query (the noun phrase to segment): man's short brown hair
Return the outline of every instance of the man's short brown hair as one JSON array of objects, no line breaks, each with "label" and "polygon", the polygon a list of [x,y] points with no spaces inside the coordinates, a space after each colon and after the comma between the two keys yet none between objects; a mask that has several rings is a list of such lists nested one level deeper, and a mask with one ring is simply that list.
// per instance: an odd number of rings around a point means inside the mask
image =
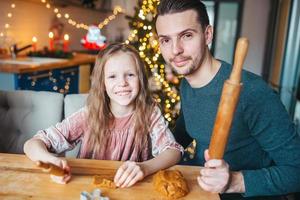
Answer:
[{"label": "man's short brown hair", "polygon": [[156,20],[158,16],[161,16],[167,14],[177,13],[189,10],[194,10],[197,12],[198,16],[198,21],[201,25],[204,31],[209,24],[209,20],[207,12],[206,7],[200,0],[160,0],[160,2],[157,8],[157,13]]}]

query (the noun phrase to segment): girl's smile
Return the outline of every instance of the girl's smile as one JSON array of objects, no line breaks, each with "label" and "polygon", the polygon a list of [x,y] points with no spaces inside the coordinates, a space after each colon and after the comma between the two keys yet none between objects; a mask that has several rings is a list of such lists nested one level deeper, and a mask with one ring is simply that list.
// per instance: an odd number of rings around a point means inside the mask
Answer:
[{"label": "girl's smile", "polygon": [[118,91],[114,94],[116,94],[120,96],[125,96],[130,94],[131,92],[131,90],[120,90],[122,91]]}]

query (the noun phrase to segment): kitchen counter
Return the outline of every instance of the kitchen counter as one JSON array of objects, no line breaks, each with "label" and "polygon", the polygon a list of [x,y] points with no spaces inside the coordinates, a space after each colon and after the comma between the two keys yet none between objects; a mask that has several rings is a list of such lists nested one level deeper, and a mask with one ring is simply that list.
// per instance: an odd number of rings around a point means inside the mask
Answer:
[{"label": "kitchen counter", "polygon": [[[21,61],[26,59],[26,57],[23,57],[17,58],[17,62],[19,59],[21,64],[15,63],[11,63],[7,62],[7,63],[0,62],[0,72],[5,73],[16,73],[20,74],[24,73],[40,71],[46,70],[50,70],[70,67],[77,66],[84,64],[94,63],[97,56],[93,55],[76,53],[73,58],[69,59],[62,59],[61,61],[57,61],[52,63],[51,62],[43,63],[36,63],[32,62],[27,64]],[[0,59],[1,62],[1,60],[6,60],[4,59]]]},{"label": "kitchen counter", "polygon": [[63,59],[19,56],[17,59],[12,59],[8,57],[0,59],[0,90],[24,90],[47,91],[52,91],[66,94],[85,93],[89,91],[90,85],[90,75],[97,55],[84,54],[82,53],[74,53],[74,57],[70,59]]}]

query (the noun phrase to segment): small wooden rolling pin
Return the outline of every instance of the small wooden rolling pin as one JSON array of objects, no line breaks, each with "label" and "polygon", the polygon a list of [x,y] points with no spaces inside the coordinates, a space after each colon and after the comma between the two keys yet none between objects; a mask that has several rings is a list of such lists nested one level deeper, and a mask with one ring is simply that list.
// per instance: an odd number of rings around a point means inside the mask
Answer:
[{"label": "small wooden rolling pin", "polygon": [[247,38],[240,38],[237,43],[234,59],[234,63],[232,71],[229,79],[224,82],[221,98],[219,104],[215,122],[211,139],[209,147],[209,153],[210,159],[222,159],[223,157],[230,131],[230,129],[234,115],[235,110],[239,99],[239,95],[241,90],[242,85],[241,80],[241,76],[243,64],[248,50],[249,42]]},{"label": "small wooden rolling pin", "polygon": [[63,169],[57,166],[50,163],[44,163],[40,161],[37,161],[36,164],[38,167],[42,168],[43,171],[46,172],[50,173],[51,175],[60,176],[64,176],[65,172]]}]

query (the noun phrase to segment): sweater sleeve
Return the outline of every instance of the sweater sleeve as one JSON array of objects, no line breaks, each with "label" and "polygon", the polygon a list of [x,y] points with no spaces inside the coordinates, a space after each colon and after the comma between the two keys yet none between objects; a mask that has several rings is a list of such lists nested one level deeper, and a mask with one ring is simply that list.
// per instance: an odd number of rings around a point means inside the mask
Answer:
[{"label": "sweater sleeve", "polygon": [[87,127],[86,122],[87,115],[86,108],[81,109],[54,126],[52,126],[46,129],[38,131],[36,135],[33,137],[43,141],[47,148],[50,151],[58,154],[64,152],[64,151],[73,149],[79,141]]},{"label": "sweater sleeve", "polygon": [[263,83],[254,90],[250,89],[246,97],[247,99],[247,103],[244,107],[244,120],[247,123],[252,135],[258,142],[262,148],[269,156],[272,160],[272,165],[268,167],[254,170],[242,170],[246,190],[243,196],[280,195],[300,191],[300,139],[297,133],[294,125],[280,100],[278,95],[269,88],[266,84]]},{"label": "sweater sleeve", "polygon": [[176,142],[174,137],[172,133],[168,127],[168,123],[165,120],[159,108],[155,107],[152,115],[151,118],[150,135],[152,148],[152,154],[155,158],[157,156],[165,150],[168,149],[175,149],[179,151],[183,154],[184,150],[182,146]]}]

